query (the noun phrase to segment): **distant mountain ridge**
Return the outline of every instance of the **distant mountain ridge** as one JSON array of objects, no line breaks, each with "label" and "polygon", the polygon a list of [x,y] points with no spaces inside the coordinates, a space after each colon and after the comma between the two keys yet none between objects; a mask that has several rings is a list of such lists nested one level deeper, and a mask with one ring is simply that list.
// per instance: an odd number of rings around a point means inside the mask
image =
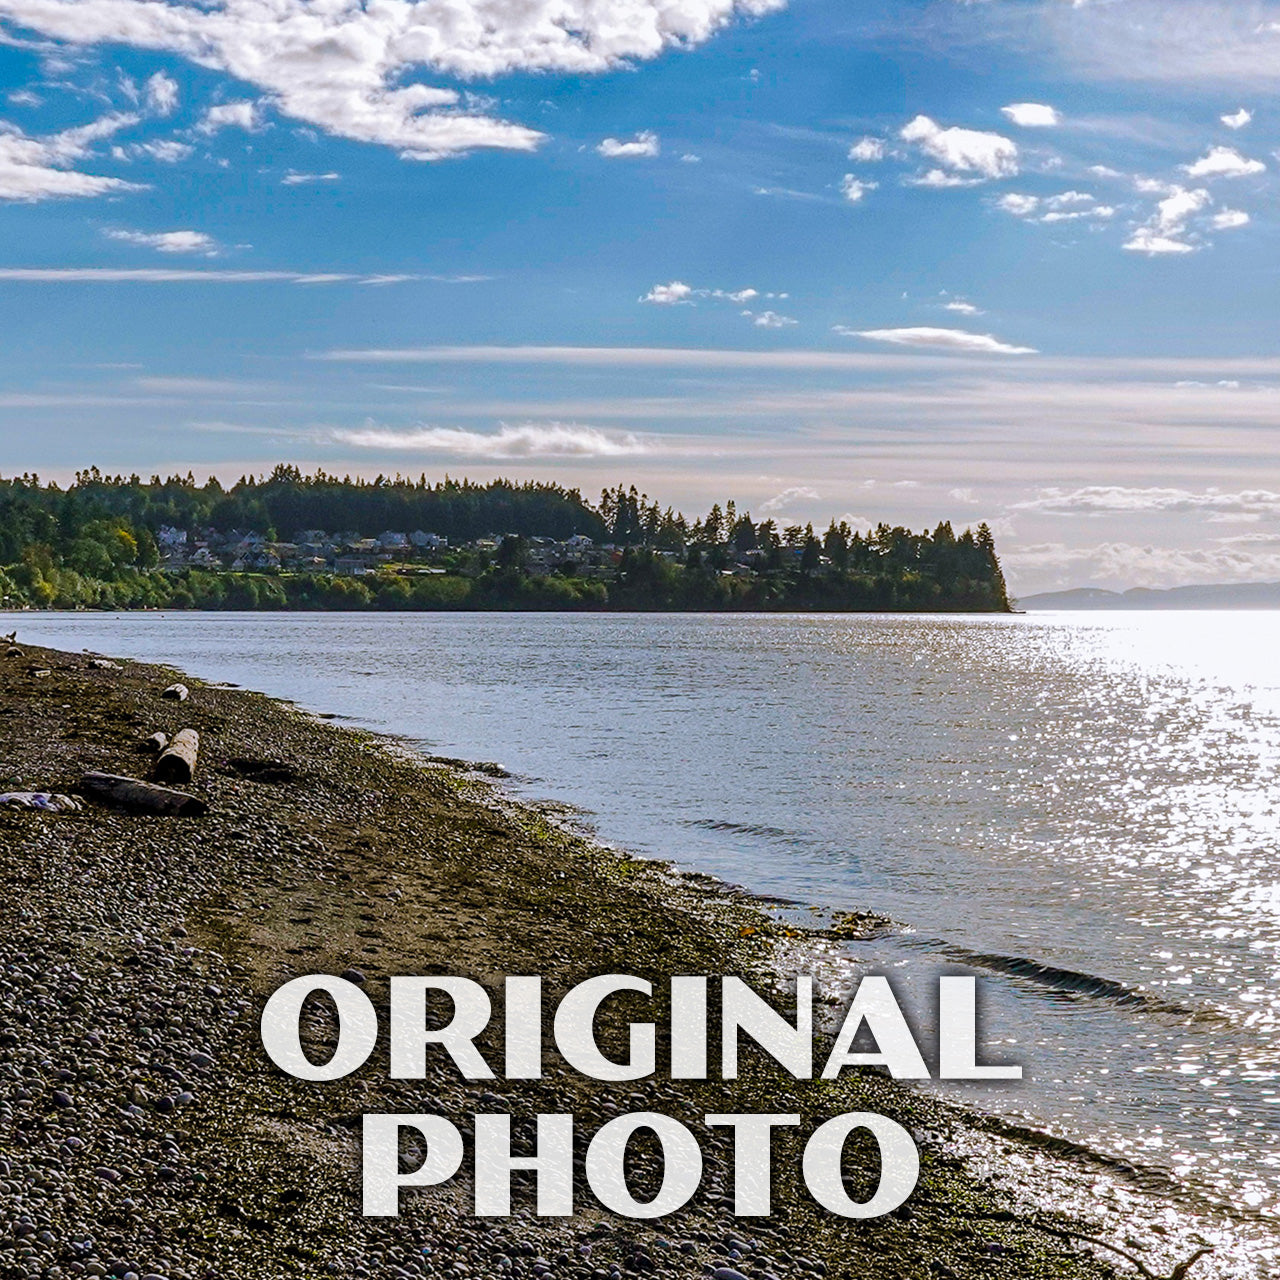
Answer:
[{"label": "distant mountain ridge", "polygon": [[1139,588],[1118,592],[1097,588],[1082,588],[1037,594],[1018,598],[1015,607],[1024,611],[1077,610],[1248,609],[1280,609],[1280,582],[1216,584],[1180,587],[1160,590]]}]

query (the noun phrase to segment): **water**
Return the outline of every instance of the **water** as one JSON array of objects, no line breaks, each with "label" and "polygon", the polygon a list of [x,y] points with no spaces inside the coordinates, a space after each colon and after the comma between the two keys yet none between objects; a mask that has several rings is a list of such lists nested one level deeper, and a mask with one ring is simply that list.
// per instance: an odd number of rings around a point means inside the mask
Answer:
[{"label": "water", "polygon": [[969,1100],[1171,1175],[1202,1196],[1266,1214],[1280,1213],[1280,845],[1277,812],[1280,737],[1280,613],[1166,613],[1005,617],[421,615],[35,615],[16,617],[21,639],[171,662],[208,678],[237,682],[412,739],[433,752],[503,762],[528,793],[589,809],[602,839],[719,875],[758,892],[831,909],[869,908],[903,924],[893,936],[849,947],[854,963],[888,973],[927,1027],[930,983],[938,971],[980,973],[988,1056],[1023,1063],[1024,1083],[985,1086]]}]

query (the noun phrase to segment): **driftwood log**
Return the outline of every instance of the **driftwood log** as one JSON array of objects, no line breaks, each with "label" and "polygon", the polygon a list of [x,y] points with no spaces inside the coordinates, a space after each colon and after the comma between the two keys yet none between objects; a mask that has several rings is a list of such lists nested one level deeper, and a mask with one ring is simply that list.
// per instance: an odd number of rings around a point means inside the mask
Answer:
[{"label": "driftwood log", "polygon": [[140,751],[158,756],[169,744],[168,736],[162,732],[156,732],[145,738],[139,746]]},{"label": "driftwood log", "polygon": [[199,749],[199,735],[196,730],[188,728],[178,731],[160,755],[155,765],[153,776],[159,782],[184,784],[192,782],[196,769]]},{"label": "driftwood log", "polygon": [[82,777],[81,790],[86,796],[121,808],[139,812],[173,816],[198,816],[207,812],[207,804],[195,796],[153,784],[126,777],[90,771]]},{"label": "driftwood log", "polygon": [[177,701],[186,701],[188,697],[188,690],[186,686],[180,683],[176,683],[163,690],[160,696],[165,699]]}]

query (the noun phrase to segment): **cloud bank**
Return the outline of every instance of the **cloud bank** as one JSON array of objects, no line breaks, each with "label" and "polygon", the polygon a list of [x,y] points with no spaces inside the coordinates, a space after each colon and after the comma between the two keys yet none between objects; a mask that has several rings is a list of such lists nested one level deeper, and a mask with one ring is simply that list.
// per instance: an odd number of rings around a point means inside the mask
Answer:
[{"label": "cloud bank", "polygon": [[631,456],[650,452],[648,446],[633,433],[608,433],[591,426],[554,422],[513,425],[502,424],[496,432],[486,433],[452,427],[425,427],[409,431],[395,431],[370,425],[361,429],[334,432],[334,439],[341,443],[363,448],[414,453],[444,454],[476,460],[503,460],[553,458],[607,458]]},{"label": "cloud bank", "polygon": [[419,68],[468,79],[518,72],[596,73],[705,41],[736,16],[758,16],[782,7],[786,0],[453,0],[390,0],[367,4],[359,0],[212,0],[0,0],[0,17],[17,27],[74,45],[118,44],[172,53],[252,85],[282,113],[342,137],[396,148],[411,159],[437,159],[479,148],[532,150],[543,137],[538,131],[495,118],[465,104],[457,91],[412,80]]}]

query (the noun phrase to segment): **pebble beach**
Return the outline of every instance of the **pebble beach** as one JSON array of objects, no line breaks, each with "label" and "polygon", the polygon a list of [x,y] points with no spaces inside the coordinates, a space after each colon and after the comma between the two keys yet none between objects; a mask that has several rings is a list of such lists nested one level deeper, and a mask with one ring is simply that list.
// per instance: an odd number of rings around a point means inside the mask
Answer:
[{"label": "pebble beach", "polygon": [[[617,1280],[624,1276],[766,1280],[873,1275],[888,1280],[1105,1277],[1133,1270],[1078,1237],[1097,1228],[1029,1207],[1012,1186],[979,1174],[961,1152],[974,1118],[870,1071],[829,1082],[795,1080],[754,1057],[737,1081],[688,1083],[662,1076],[607,1087],[551,1063],[543,1080],[470,1082],[434,1059],[426,1080],[393,1080],[376,1063],[332,1084],[299,1082],[271,1065],[257,1036],[263,1000],[284,981],[309,972],[349,976],[382,1008],[390,975],[463,974],[496,989],[507,974],[543,974],[553,989],[608,971],[646,976],[659,992],[671,974],[738,974],[769,991],[808,940],[743,898],[707,881],[593,845],[532,808],[509,801],[481,771],[416,756],[386,740],[331,724],[249,691],[207,685],[169,669],[21,645],[0,660],[0,790],[64,794],[82,801],[68,812],[0,807],[0,1276],[52,1280],[82,1275],[131,1280],[235,1280],[283,1277],[548,1277],[552,1280]],[[526,1187],[509,1219],[474,1218],[466,1179],[406,1194],[400,1218],[363,1218],[360,1208],[360,1118],[371,1111],[445,1114],[469,1137],[476,1113],[510,1112],[518,1144],[531,1142],[534,1114],[570,1111],[585,1134],[619,1113],[650,1110],[678,1117],[698,1136],[706,1170],[697,1196],[674,1216],[642,1223],[608,1214],[582,1189],[573,1218],[538,1218]],[[776,1139],[773,1215],[745,1220],[732,1215],[732,1150],[725,1132],[702,1125],[704,1112],[798,1111],[809,1128],[842,1111],[880,1111],[910,1128],[921,1150],[921,1180],[909,1202],[888,1216],[858,1223],[827,1214],[805,1194],[795,1137]],[[201,759],[188,792],[208,806],[201,816],[142,815],[81,798],[85,771],[147,777],[146,737],[197,729]],[[658,1177],[653,1151],[639,1147],[631,1170],[638,1190]],[[305,1032],[321,1047],[335,1030],[317,1012]],[[191,691],[185,702],[159,696],[179,678]],[[1175,1258],[1152,1263],[1151,1275],[1171,1275]]]}]

